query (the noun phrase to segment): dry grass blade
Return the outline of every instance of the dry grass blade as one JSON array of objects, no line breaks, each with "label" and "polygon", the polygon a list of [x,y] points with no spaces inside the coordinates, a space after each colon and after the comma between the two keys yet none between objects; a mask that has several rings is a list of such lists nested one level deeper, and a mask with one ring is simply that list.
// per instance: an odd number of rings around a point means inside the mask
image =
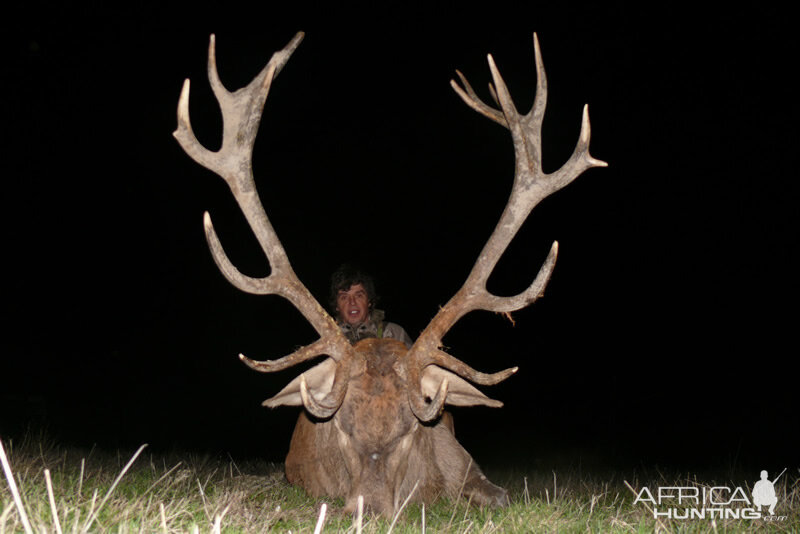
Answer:
[{"label": "dry grass blade", "polygon": [[556,473],[557,472],[553,471],[553,481],[554,487],[553,500],[555,501],[557,498],[557,480]]},{"label": "dry grass blade", "polygon": [[524,489],[523,493],[524,501],[525,505],[528,506],[530,505],[530,497],[528,485],[528,479],[527,477],[523,477],[524,483]]},{"label": "dry grass blade", "polygon": [[457,506],[461,498],[472,463],[472,459],[471,456],[463,478],[454,506],[453,511],[448,524],[447,528],[450,529],[453,521],[455,517]]},{"label": "dry grass blade", "polygon": [[222,516],[220,515],[216,515],[211,530],[212,534],[221,534],[221,524]]},{"label": "dry grass blade", "polygon": [[14,502],[9,503],[0,515],[0,534],[4,534],[5,530],[4,526],[5,526],[7,519],[11,512],[14,508]]},{"label": "dry grass blade", "polygon": [[78,484],[77,493],[77,497],[80,499],[82,492],[82,487],[84,475],[85,467],[85,458],[82,458],[81,461],[80,475]]},{"label": "dry grass blade", "polygon": [[62,534],[60,523],[57,510],[53,493],[52,484],[50,473],[49,469],[45,469],[44,472],[49,500],[51,508],[54,524],[57,534]]},{"label": "dry grass blade", "polygon": [[401,506],[396,513],[388,530],[386,534],[391,534],[392,531],[398,519],[418,487],[419,481],[417,481],[409,494],[406,498]]},{"label": "dry grass blade", "polygon": [[96,519],[98,514],[110,497],[117,485],[133,463],[147,446],[148,445],[143,443],[128,462],[123,468],[112,484],[105,496],[96,509],[90,516],[82,531],[87,532]]},{"label": "dry grass blade", "polygon": [[315,527],[314,534],[320,534],[324,525],[325,518],[327,509],[327,506],[324,502],[321,506],[320,513]]},{"label": "dry grass blade", "polygon": [[356,529],[356,533],[361,534],[362,530],[363,522],[363,509],[364,499],[363,495],[359,495],[357,501],[357,506]]},{"label": "dry grass blade", "polygon": [[169,533],[168,532],[168,528],[167,527],[165,509],[163,503],[159,503],[160,515],[161,523],[161,527],[164,533],[165,534]]},{"label": "dry grass blade", "polygon": [[1,439],[0,442],[0,459],[10,489],[22,523],[26,533],[32,534],[33,532],[18,491],[17,486],[12,473],[10,464],[8,460]]},{"label": "dry grass blade", "polygon": [[160,482],[166,478],[176,469],[183,463],[179,462],[160,477],[145,491],[145,495],[154,489]]},{"label": "dry grass blade", "polygon": [[97,499],[98,491],[96,488],[93,492],[92,498],[90,503],[89,516],[90,517],[94,514],[95,506]]}]

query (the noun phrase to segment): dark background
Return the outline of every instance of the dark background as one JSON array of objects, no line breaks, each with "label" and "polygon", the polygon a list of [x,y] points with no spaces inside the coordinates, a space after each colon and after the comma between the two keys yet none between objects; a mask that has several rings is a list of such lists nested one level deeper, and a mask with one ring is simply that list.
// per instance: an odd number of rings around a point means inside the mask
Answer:
[{"label": "dark background", "polygon": [[453,354],[485,372],[520,365],[520,373],[485,393],[506,403],[505,408],[456,410],[457,435],[480,462],[624,466],[670,465],[681,468],[782,467],[796,464],[798,417],[796,358],[798,239],[796,29],[782,10],[749,6],[724,13],[633,8],[612,4],[590,8],[529,7],[387,4],[382,7],[246,7],[227,2],[208,9],[34,4],[3,21],[2,124],[3,320],[0,428],[7,436],[42,427],[59,442],[112,448],[148,442],[156,449],[227,451],[234,455],[283,459],[297,410],[259,407],[298,372],[263,375],[249,370],[235,358],[240,351],[258,360],[278,357],[315,338],[314,332],[285,300],[243,294],[224,281],[209,255],[200,220],[207,209],[233,262],[246,274],[264,276],[270,268],[222,180],[189,160],[172,137],[177,100],[184,77],[192,78],[191,120],[198,137],[211,148],[219,147],[222,123],[205,75],[208,34],[216,32],[219,75],[230,90],[245,85],[299,29],[307,36],[271,89],[253,162],[261,198],[299,276],[320,300],[326,299],[329,274],[343,261],[356,261],[375,274],[388,316],[415,336],[461,285],[503,208],[512,182],[513,152],[508,132],[467,108],[447,85],[457,67],[488,100],[486,54],[492,52],[519,108],[527,112],[536,87],[531,32],[538,31],[550,87],[543,137],[544,169],[553,172],[568,158],[577,139],[583,103],[590,103],[593,137],[590,151],[610,167],[592,170],[536,208],[489,281],[491,291],[508,295],[528,287],[554,238],[560,242],[559,260],[545,297],[514,316],[516,327],[494,313],[476,312],[461,320],[444,340]]}]

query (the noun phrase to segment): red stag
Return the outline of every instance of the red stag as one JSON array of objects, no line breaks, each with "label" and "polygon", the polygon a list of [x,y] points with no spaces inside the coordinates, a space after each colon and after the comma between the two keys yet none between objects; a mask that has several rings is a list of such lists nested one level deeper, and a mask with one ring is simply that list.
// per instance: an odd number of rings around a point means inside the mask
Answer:
[{"label": "red stag", "polygon": [[272,273],[263,279],[244,276],[232,264],[221,247],[207,211],[204,216],[206,239],[219,269],[234,286],[252,294],[277,294],[289,300],[311,324],[321,338],[278,360],[258,361],[239,355],[248,366],[260,372],[275,372],[323,355],[325,360],[293,380],[264,406],[304,406],[295,429],[286,461],[286,477],[313,495],[346,498],[346,510],[353,510],[359,494],[364,497],[366,506],[379,513],[393,514],[410,494],[415,501],[429,502],[441,495],[455,497],[461,492],[478,505],[505,505],[507,491],[489,482],[441,418],[444,405],[502,407],[502,403],[487,397],[469,383],[494,386],[517,371],[516,367],[490,374],[480,372],[442,350],[442,338],[461,317],[474,309],[508,313],[529,305],[541,295],[554,267],[558,248],[555,242],[532,284],[517,296],[501,297],[489,293],[485,284],[498,260],[535,205],[591,167],[607,166],[589,155],[590,124],[585,106],[578,143],[567,163],[550,175],[541,168],[541,127],[546,101],[546,83],[537,37],[533,34],[538,82],[532,111],[523,116],[517,111],[490,55],[489,65],[494,82],[492,93],[499,110],[481,101],[461,73],[457,72],[463,86],[451,81],[452,88],[473,109],[510,130],[515,148],[516,169],[512,192],[498,224],[461,289],[444,305],[408,351],[402,343],[391,339],[365,339],[351,346],[335,322],[297,277],[258,197],[252,173],[252,150],[270,85],[304,37],[299,32],[285,48],[275,53],[267,65],[249,85],[233,93],[224,88],[217,73],[214,35],[209,44],[208,76],[223,115],[223,143],[216,153],[202,146],[192,132],[188,110],[190,80],[185,80],[178,106],[178,127],[173,134],[190,157],[225,179],[268,259]]}]

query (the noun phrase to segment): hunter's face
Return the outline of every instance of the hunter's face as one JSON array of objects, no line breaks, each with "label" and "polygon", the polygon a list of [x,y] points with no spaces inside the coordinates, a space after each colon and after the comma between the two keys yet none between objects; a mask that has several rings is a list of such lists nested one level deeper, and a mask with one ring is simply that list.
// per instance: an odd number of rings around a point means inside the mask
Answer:
[{"label": "hunter's face", "polygon": [[337,310],[341,319],[345,322],[353,326],[358,325],[366,321],[369,313],[369,298],[367,292],[361,284],[354,284],[347,290],[339,290],[337,297]]}]

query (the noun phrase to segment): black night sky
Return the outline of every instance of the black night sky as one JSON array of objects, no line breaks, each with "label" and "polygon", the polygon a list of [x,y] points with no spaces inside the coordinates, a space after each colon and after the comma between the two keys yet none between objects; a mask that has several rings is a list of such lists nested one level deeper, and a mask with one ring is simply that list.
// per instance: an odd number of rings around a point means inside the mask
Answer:
[{"label": "black night sky", "polygon": [[0,356],[0,431],[7,435],[42,426],[60,443],[114,448],[149,442],[155,449],[217,451],[282,461],[297,409],[266,410],[259,405],[298,373],[294,370],[266,376],[247,369],[235,355],[273,359],[315,339],[313,331],[286,301],[240,293],[221,276],[208,253],[201,216],[208,209],[230,258],[247,275],[265,276],[270,268],[223,181],[188,158],[171,136],[183,78],[192,78],[191,120],[200,141],[215,149],[221,141],[221,119],[205,75],[208,35],[216,32],[219,73],[229,90],[244,86],[299,29],[307,36],[272,87],[256,146],[254,167],[261,198],[300,278],[321,301],[326,299],[329,274],[343,261],[357,262],[376,275],[386,314],[414,336],[461,285],[497,220],[512,186],[513,152],[509,133],[466,107],[448,85],[458,68],[488,101],[486,53],[492,53],[520,110],[528,111],[536,87],[531,32],[538,31],[550,89],[543,136],[544,170],[553,172],[569,156],[578,137],[582,105],[590,104],[592,155],[609,163],[608,169],[592,169],[536,208],[489,281],[492,292],[509,295],[527,288],[554,239],[560,242],[559,260],[544,298],[514,315],[515,327],[498,315],[478,311],[466,317],[444,338],[450,352],[487,373],[518,364],[521,371],[502,385],[482,389],[507,407],[455,410],[457,435],[478,460],[550,466],[553,462],[714,468],[795,465],[799,422],[797,394],[798,215],[796,57],[797,30],[780,9],[754,8],[702,14],[677,8],[573,7],[469,8],[450,2],[426,7],[397,2],[362,9],[307,5],[271,9],[267,2],[255,11],[226,2],[211,9],[179,8],[32,5],[5,18],[2,77],[2,214],[4,331]]}]

